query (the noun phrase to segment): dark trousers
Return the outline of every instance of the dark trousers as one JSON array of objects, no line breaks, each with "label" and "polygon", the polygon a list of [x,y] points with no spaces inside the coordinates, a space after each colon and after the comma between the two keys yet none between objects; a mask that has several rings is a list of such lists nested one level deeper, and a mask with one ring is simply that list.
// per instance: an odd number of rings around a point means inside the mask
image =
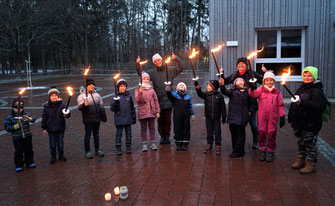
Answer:
[{"label": "dark trousers", "polygon": [[26,166],[30,166],[29,165],[34,163],[34,153],[32,149],[32,136],[28,137],[27,137],[16,140],[13,140],[13,143],[15,148],[14,157],[14,161],[16,168],[20,168],[19,167],[23,168],[23,165],[26,164]]},{"label": "dark trousers", "polygon": [[297,139],[298,149],[297,155],[300,157],[301,157],[305,158],[314,163],[316,163],[318,160],[318,155],[317,136],[319,135],[312,132],[311,132],[300,130],[298,130],[294,129],[294,133]]},{"label": "dark trousers", "polygon": [[176,142],[180,142],[189,143],[190,139],[190,118],[188,117],[183,117],[185,118],[178,119],[178,120],[174,118],[174,138]]},{"label": "dark trousers", "polygon": [[161,109],[160,118],[159,117],[157,121],[158,123],[158,131],[161,137],[169,138],[170,137],[171,125],[171,120],[172,108],[168,108],[166,109]]},{"label": "dark trousers", "polygon": [[147,127],[149,128],[150,140],[153,141],[155,140],[155,118],[144,118],[146,119],[141,119],[140,122],[141,128],[141,132],[142,142],[146,142],[147,140]]},{"label": "dark trousers", "polygon": [[246,137],[245,130],[245,126],[243,125],[229,124],[229,128],[231,133],[232,143],[233,152],[231,153],[243,155],[245,154],[244,148],[245,144],[245,135]]},{"label": "dark trousers", "polygon": [[57,146],[58,154],[61,155],[64,153],[64,145],[63,140],[64,136],[64,132],[50,132],[49,135],[49,140],[50,152],[52,156],[56,156],[56,148]]},{"label": "dark trousers", "polygon": [[215,137],[215,145],[217,146],[221,146],[221,138],[222,140],[221,133],[221,124],[220,119],[214,120],[212,120],[208,118],[206,118],[206,122],[207,138],[207,143],[208,145],[212,145],[214,140],[214,135]]},{"label": "dark trousers", "polygon": [[90,139],[92,131],[93,131],[94,143],[95,152],[96,152],[100,149],[99,144],[99,134],[100,122],[95,122],[91,123],[86,123],[85,126],[85,136],[84,141],[85,149],[85,153],[90,152]]},{"label": "dark trousers", "polygon": [[256,112],[250,116],[248,121],[251,128],[252,133],[253,137],[253,144],[256,144],[258,141],[258,132],[257,117],[257,112]]},{"label": "dark trousers", "polygon": [[131,124],[127,125],[117,125],[116,127],[117,131],[116,129],[115,145],[120,147],[122,142],[121,141],[123,128],[125,130],[126,138],[126,146],[131,146],[132,137],[131,130]]}]

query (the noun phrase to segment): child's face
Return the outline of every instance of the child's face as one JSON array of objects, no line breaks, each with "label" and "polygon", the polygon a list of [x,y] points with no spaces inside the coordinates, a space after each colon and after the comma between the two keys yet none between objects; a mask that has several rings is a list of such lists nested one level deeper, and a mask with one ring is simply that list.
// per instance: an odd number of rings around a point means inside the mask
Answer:
[{"label": "child's face", "polygon": [[121,84],[119,87],[119,91],[120,93],[124,93],[125,92],[127,87],[126,86],[125,84]]},{"label": "child's face", "polygon": [[208,82],[207,87],[207,92],[209,92],[213,91],[213,89]]},{"label": "child's face", "polygon": [[244,80],[242,79],[238,79],[236,82],[236,86],[240,87],[240,88],[244,87]]},{"label": "child's face", "polygon": [[[18,113],[18,108],[16,106],[14,109],[15,114],[16,113]],[[23,109],[21,106],[20,111],[21,114],[23,110]]]},{"label": "child's face", "polygon": [[93,84],[91,84],[87,86],[88,93],[89,92],[93,92],[93,91],[95,87],[95,85]]},{"label": "child's face", "polygon": [[274,80],[271,78],[266,78],[264,81],[264,85],[270,88],[274,85]]},{"label": "child's face", "polygon": [[146,76],[142,78],[142,83],[144,83],[148,84],[150,80],[149,77]]},{"label": "child's face", "polygon": [[308,71],[306,71],[305,73],[304,71],[302,78],[303,78],[303,82],[306,83],[311,83],[315,81],[315,80],[312,74]]},{"label": "child's face", "polygon": [[177,89],[183,91],[185,91],[185,86],[182,84],[180,84]]},{"label": "child's face", "polygon": [[51,94],[50,99],[53,103],[54,102],[57,101],[59,97],[58,96],[57,94]]}]

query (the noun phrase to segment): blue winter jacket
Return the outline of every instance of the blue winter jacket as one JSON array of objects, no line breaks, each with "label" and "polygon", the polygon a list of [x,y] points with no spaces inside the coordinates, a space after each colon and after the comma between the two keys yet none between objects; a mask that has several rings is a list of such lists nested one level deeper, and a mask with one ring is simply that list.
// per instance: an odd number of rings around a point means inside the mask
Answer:
[{"label": "blue winter jacket", "polygon": [[[58,101],[55,103],[53,103],[49,101],[49,102],[44,105],[44,108],[42,114],[42,128],[43,130],[47,130],[49,132],[64,132],[66,128],[64,115],[62,111],[66,106],[61,102],[63,101]],[[70,118],[71,113],[65,116],[67,117],[65,118]]]},{"label": "blue winter jacket", "polygon": [[118,94],[119,100],[114,101],[115,94],[112,95],[112,98],[110,106],[111,111],[115,113],[114,116],[114,123],[116,126],[120,125],[124,125],[135,124],[136,122],[136,113],[133,100],[132,97],[128,91],[126,91],[126,92]]},{"label": "blue winter jacket", "polygon": [[[7,116],[4,123],[4,127],[6,131],[12,133],[12,139],[15,140],[16,140],[27,137],[31,137],[32,135],[31,131],[30,130],[30,123],[32,123],[36,121],[36,118],[28,113],[23,111],[22,117],[23,118],[19,120],[17,117],[17,114],[12,110],[10,115]],[[19,128],[14,128],[14,124],[15,125],[18,124],[20,125]],[[25,116],[27,116],[30,118],[25,118]]]}]

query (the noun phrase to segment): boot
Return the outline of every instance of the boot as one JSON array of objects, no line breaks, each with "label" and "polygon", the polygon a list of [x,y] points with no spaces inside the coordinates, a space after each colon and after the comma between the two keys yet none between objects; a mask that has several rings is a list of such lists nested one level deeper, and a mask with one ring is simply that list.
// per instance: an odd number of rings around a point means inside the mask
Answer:
[{"label": "boot", "polygon": [[182,142],[175,142],[176,146],[176,150],[179,151],[183,150],[182,149]]},{"label": "boot", "polygon": [[116,145],[116,155],[122,155],[122,152],[121,145]]},{"label": "boot", "polygon": [[206,147],[206,149],[204,151],[205,154],[209,153],[212,149],[212,145],[208,144]]},{"label": "boot", "polygon": [[58,160],[61,161],[66,161],[67,159],[66,158],[63,154],[59,154]]},{"label": "boot", "polygon": [[294,169],[300,169],[304,167],[305,163],[305,158],[303,157],[299,157],[300,156],[296,157],[296,158],[291,167]]},{"label": "boot", "polygon": [[57,155],[52,155],[51,157],[50,164],[53,164],[57,161],[56,156]]},{"label": "boot", "polygon": [[264,151],[259,150],[259,160],[261,161],[265,161],[266,157],[266,152]]},{"label": "boot", "polygon": [[183,151],[187,151],[188,149],[188,144],[190,143],[186,142],[183,142],[182,145],[182,149]]},{"label": "boot", "polygon": [[274,152],[267,152],[266,159],[267,162],[272,162],[274,159]]},{"label": "boot", "polygon": [[315,170],[316,172],[316,163],[314,163],[307,159],[306,162],[306,163],[305,167],[299,170],[300,173],[303,174],[309,174],[314,172]]}]

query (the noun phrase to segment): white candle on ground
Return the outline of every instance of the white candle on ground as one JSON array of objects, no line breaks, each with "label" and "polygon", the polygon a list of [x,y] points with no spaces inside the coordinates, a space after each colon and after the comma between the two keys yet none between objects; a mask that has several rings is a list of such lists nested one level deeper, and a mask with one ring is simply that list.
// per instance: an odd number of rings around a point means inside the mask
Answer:
[{"label": "white candle on ground", "polygon": [[119,187],[115,187],[114,190],[115,195],[119,195],[120,194],[120,190]]},{"label": "white candle on ground", "polygon": [[105,199],[106,201],[110,201],[111,199],[111,193],[106,193],[105,195]]}]

